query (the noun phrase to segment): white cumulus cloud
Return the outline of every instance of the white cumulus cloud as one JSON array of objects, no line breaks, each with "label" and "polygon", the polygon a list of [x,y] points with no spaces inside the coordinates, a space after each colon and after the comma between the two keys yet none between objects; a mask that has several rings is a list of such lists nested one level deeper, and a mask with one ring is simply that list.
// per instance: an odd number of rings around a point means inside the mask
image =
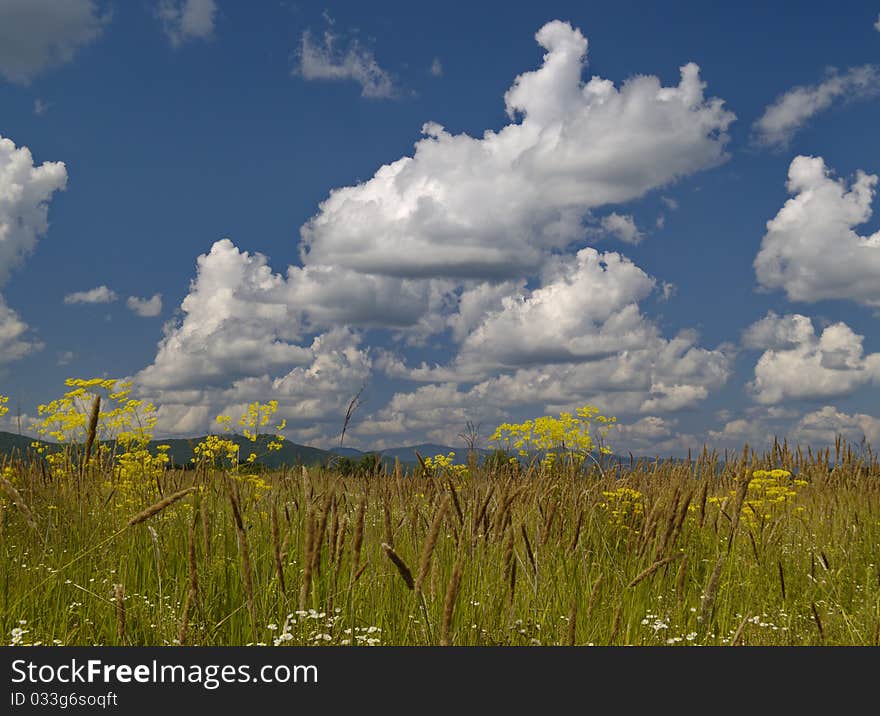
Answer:
[{"label": "white cumulus cloud", "polygon": [[[652,416],[695,406],[729,378],[732,357],[728,348],[702,349],[690,330],[668,339],[638,307],[657,282],[623,256],[582,246],[595,227],[594,208],[623,203],[725,160],[726,130],[734,118],[719,99],[707,99],[697,65],[684,64],[678,84],[665,88],[656,76],[636,76],[618,86],[597,76],[583,81],[587,43],[581,32],[558,20],[542,27],[536,38],[547,51],[539,69],[518,76],[504,98],[511,123],[476,137],[452,134],[428,122],[413,154],[382,167],[367,182],[333,190],[301,232],[300,264],[275,273],[264,255],[243,251],[225,238],[197,259],[197,273],[174,319],[166,324],[154,361],[134,377],[140,388],[164,410],[161,424],[176,432],[206,428],[220,408],[280,396],[299,417],[288,436],[324,437],[338,433],[347,403],[376,370],[418,386],[403,386],[387,406],[365,405],[365,418],[351,435],[439,436],[457,434],[471,417],[489,424],[514,409],[543,410],[594,402],[610,412]],[[333,36],[319,44],[306,35],[298,73],[340,78],[358,62],[339,49]],[[439,345],[446,362],[409,368],[408,354]],[[632,241],[640,233],[631,216],[617,209],[616,230]],[[382,348],[362,345],[378,337]]]},{"label": "white cumulus cloud", "polygon": [[813,447],[833,446],[839,435],[857,447],[863,439],[876,451],[880,446],[880,419],[866,414],[859,413],[847,414],[832,406],[826,406],[803,416],[793,427],[791,431],[793,438]]},{"label": "white cumulus cloud", "polygon": [[98,37],[109,18],[109,14],[102,15],[98,3],[93,0],[3,0],[0,4],[0,72],[7,80],[28,85],[33,78],[48,68],[71,61],[79,49],[91,43]]},{"label": "white cumulus cloud", "polygon": [[[644,234],[639,230],[632,216],[628,215],[623,215],[614,212],[602,218],[600,222],[601,228],[622,242],[632,244],[638,244],[645,238]],[[659,223],[658,228],[662,228],[663,222]]]},{"label": "white cumulus cloud", "polygon": [[786,186],[793,196],[767,225],[767,230],[754,263],[757,279],[764,289],[783,289],[791,301],[813,302],[825,299],[848,299],[867,306],[880,306],[880,231],[868,236],[859,235],[853,228],[870,219],[878,177],[858,171],[851,184],[842,179],[833,178],[822,157],[797,156],[790,164]]},{"label": "white cumulus cloud", "polygon": [[165,33],[174,47],[178,47],[191,39],[210,39],[214,33],[217,8],[215,0],[159,0],[156,8],[156,12],[162,24]]},{"label": "white cumulus cloud", "polygon": [[149,299],[132,296],[128,297],[125,305],[133,312],[142,317],[155,317],[161,314],[162,308],[162,297],[161,293],[156,293]]},{"label": "white cumulus cloud", "polygon": [[865,354],[863,348],[863,336],[857,334],[843,322],[833,323],[817,335],[809,318],[798,314],[779,317],[772,313],[746,330],[747,346],[766,349],[756,363],[753,381],[749,383],[748,390],[756,401],[762,404],[774,404],[793,399],[822,399],[847,395],[859,388],[880,382],[880,353]]},{"label": "white cumulus cloud", "polygon": [[436,123],[427,123],[413,154],[381,167],[371,179],[359,185],[335,189],[321,205],[319,213],[302,228],[301,257],[304,263],[336,265],[367,273],[411,277],[438,276],[500,279],[538,267],[549,251],[561,249],[586,236],[582,220],[588,210],[610,203],[622,203],[687,175],[725,161],[726,128],[735,119],[719,99],[705,99],[697,65],[683,65],[679,85],[664,88],[657,77],[642,75],[629,79],[619,87],[597,76],[584,83],[581,79],[587,47],[586,37],[566,23],[555,21],[543,26],[535,38],[547,51],[540,69],[520,75],[504,97],[509,116],[522,118],[497,131],[487,130],[481,138],[449,133]]},{"label": "white cumulus cloud", "polygon": [[65,165],[61,162],[48,162],[38,165],[34,163],[32,154],[27,147],[17,147],[10,139],[0,136],[0,287],[4,284],[12,269],[21,263],[31,252],[39,239],[48,229],[48,204],[55,192],[66,188],[67,174]]},{"label": "white cumulus cloud", "polygon": [[15,311],[8,307],[2,295],[0,295],[0,366],[20,359],[32,352],[42,349],[43,343],[30,335],[29,327],[18,315]]},{"label": "white cumulus cloud", "polygon": [[880,93],[880,68],[872,64],[852,68],[843,73],[832,71],[824,81],[814,85],[796,87],[777,97],[753,125],[756,141],[767,146],[786,147],[796,132],[801,128],[816,114],[830,107],[837,101],[849,101],[872,97]]},{"label": "white cumulus cloud", "polygon": [[[40,165],[35,164],[30,150],[26,147],[17,147],[10,139],[0,136],[0,289],[4,285],[12,270],[22,263],[48,228],[48,205],[54,193],[66,187],[67,175],[65,165],[60,162],[46,162]],[[42,347],[42,342],[30,336],[27,325],[14,310],[6,304],[4,297],[0,293],[0,364],[17,360]]]},{"label": "white cumulus cloud", "polygon": [[104,285],[102,285],[89,290],[70,293],[64,297],[64,304],[103,304],[115,302],[118,297],[116,293]]},{"label": "white cumulus cloud", "polygon": [[372,51],[364,47],[355,39],[350,42],[346,50],[337,47],[339,37],[329,30],[325,31],[322,41],[315,41],[310,31],[306,30],[301,37],[298,52],[298,63],[293,72],[308,80],[347,80],[357,82],[361,87],[363,97],[374,99],[395,97],[396,91],[393,80],[387,71],[380,67]]}]

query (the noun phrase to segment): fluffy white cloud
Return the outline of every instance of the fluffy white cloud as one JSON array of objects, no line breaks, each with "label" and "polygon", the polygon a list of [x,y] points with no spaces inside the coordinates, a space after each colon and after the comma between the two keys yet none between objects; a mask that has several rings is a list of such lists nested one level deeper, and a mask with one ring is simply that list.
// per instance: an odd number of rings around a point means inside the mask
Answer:
[{"label": "fluffy white cloud", "polygon": [[694,407],[727,380],[731,371],[731,357],[723,346],[710,351],[695,346],[696,335],[684,333],[672,339],[653,338],[640,350],[623,351],[613,356],[597,360],[533,366],[493,376],[464,389],[456,381],[437,382],[421,386],[411,392],[397,392],[385,407],[375,412],[355,432],[360,435],[380,435],[395,434],[416,436],[428,429],[462,429],[467,419],[490,425],[509,418],[511,412],[526,409],[533,414],[542,411],[551,414],[589,404],[597,405],[607,415],[646,415]]},{"label": "fluffy white cloud", "polygon": [[293,72],[308,80],[351,80],[361,85],[363,97],[375,99],[394,97],[396,91],[392,78],[385,70],[380,67],[371,50],[365,48],[356,40],[352,40],[347,49],[343,51],[337,48],[338,37],[329,30],[325,31],[322,42],[316,42],[312,37],[311,32],[307,30],[302,34],[298,51],[298,63]]},{"label": "fluffy white cloud", "polygon": [[30,353],[41,349],[43,345],[40,341],[30,337],[27,324],[22,321],[16,312],[7,306],[1,294],[0,296],[0,368],[5,364],[22,358]]},{"label": "fluffy white cloud", "polygon": [[755,379],[747,386],[755,400],[763,404],[774,404],[789,399],[818,399],[846,395],[863,386],[880,382],[880,353],[864,355],[863,336],[854,333],[850,327],[841,322],[830,325],[817,336],[809,319],[798,314],[779,317],[771,313],[746,331],[750,347],[767,347],[755,365]]},{"label": "fluffy white cloud", "polygon": [[207,384],[225,384],[241,378],[309,362],[311,353],[293,342],[300,337],[300,324],[295,310],[287,301],[287,285],[282,276],[273,273],[264,255],[241,252],[227,239],[214,243],[210,252],[197,258],[198,273],[180,307],[182,319],[167,325],[153,364],[139,373],[138,382],[144,387],[190,389]]},{"label": "fluffy white cloud", "polygon": [[509,296],[503,298],[499,309],[486,312],[480,322],[463,341],[457,363],[461,365],[477,365],[495,369],[502,367],[554,363],[600,357],[643,346],[656,336],[657,329],[643,317],[637,303],[654,289],[654,280],[624,257],[616,253],[601,254],[592,248],[584,248],[572,259],[556,259],[548,265],[542,286],[527,295]]},{"label": "fluffy white cloud", "polygon": [[116,293],[103,284],[90,290],[70,293],[64,297],[64,304],[103,304],[115,302],[118,297]]},{"label": "fluffy white cloud", "polygon": [[[308,346],[298,347],[297,366],[289,370],[268,366],[274,371],[215,382],[201,381],[189,388],[181,389],[178,384],[168,388],[157,381],[155,371],[145,370],[134,377],[139,392],[159,405],[157,432],[166,435],[193,435],[210,428],[217,414],[241,415],[251,401],[275,399],[279,404],[277,418],[287,418],[288,427],[285,433],[291,439],[315,443],[327,442],[340,434],[348,402],[368,380],[371,372],[371,363],[367,352],[359,347],[359,337],[346,329],[338,328],[314,338]],[[212,359],[217,366],[216,355],[199,360],[202,367]],[[169,353],[165,353],[163,367],[168,375]],[[193,356],[178,353],[175,357],[182,362]],[[229,366],[220,364],[230,374]],[[215,338],[223,339],[222,333]]]},{"label": "fluffy white cloud", "polygon": [[849,442],[859,445],[863,437],[874,450],[880,448],[880,419],[866,414],[856,413],[851,415],[840,411],[835,406],[825,406],[820,409],[805,415],[792,427],[791,434],[794,439],[815,448],[834,444],[839,434]]},{"label": "fluffy white cloud", "polygon": [[563,248],[586,235],[581,219],[594,207],[630,200],[679,178],[725,161],[726,128],[734,118],[719,99],[705,99],[697,65],[684,65],[678,86],[663,87],[656,76],[634,76],[617,89],[612,82],[597,77],[581,82],[588,40],[568,23],[553,21],[542,27],[535,37],[547,51],[540,69],[520,75],[504,97],[509,116],[522,118],[497,132],[488,129],[481,138],[451,134],[435,123],[426,124],[413,154],[381,167],[371,179],[359,185],[337,189],[321,204],[320,212],[301,229],[303,263],[332,265],[369,273],[408,277],[506,278],[537,268],[550,250]]},{"label": "fluffy white cloud", "polygon": [[110,15],[101,15],[98,5],[94,0],[3,0],[0,4],[0,74],[10,81],[27,85],[36,75],[50,67],[71,61],[79,49],[95,40],[108,20]]},{"label": "fluffy white cloud", "polygon": [[879,33],[880,31],[880,14],[878,14],[878,18],[874,25],[874,27]]},{"label": "fluffy white cloud", "polygon": [[173,46],[177,47],[192,39],[208,39],[214,34],[215,20],[217,9],[215,0],[159,0],[156,10],[157,15],[161,21],[165,32]]},{"label": "fluffy white cloud", "polygon": [[646,416],[636,421],[629,423],[616,423],[608,432],[606,442],[617,455],[624,455],[628,452],[636,454],[650,452],[668,447],[670,441],[681,440],[677,433],[677,420],[655,416]]},{"label": "fluffy white cloud", "polygon": [[767,289],[783,289],[790,300],[812,302],[824,299],[848,299],[868,306],[880,306],[880,231],[868,236],[860,236],[852,229],[870,218],[878,177],[859,171],[850,186],[842,179],[834,179],[821,157],[798,156],[791,162],[788,173],[787,189],[793,196],[767,225],[767,230],[753,265],[760,285]]},{"label": "fluffy white cloud", "polygon": [[38,239],[48,228],[48,204],[54,193],[66,187],[67,175],[65,165],[61,162],[47,162],[35,166],[30,150],[26,147],[17,147],[10,139],[0,136],[0,287],[4,284],[10,273],[33,249]]},{"label": "fluffy white cloud", "polygon": [[866,65],[852,68],[841,74],[834,71],[823,82],[813,85],[796,87],[777,97],[772,104],[767,107],[764,113],[753,125],[756,139],[759,143],[768,146],[786,147],[796,131],[805,125],[811,117],[831,106],[835,101],[861,99],[873,96],[880,92],[880,68],[872,65]]},{"label": "fluffy white cloud", "polygon": [[435,77],[439,77],[443,75],[443,67],[441,62],[439,58],[434,58],[434,59],[430,67],[430,74]]},{"label": "fluffy white cloud", "polygon": [[[602,229],[624,243],[637,244],[641,242],[645,237],[643,233],[639,230],[632,216],[628,215],[621,215],[614,212],[602,218],[600,222]],[[662,221],[658,227],[662,228]]]},{"label": "fluffy white cloud", "polygon": [[815,337],[812,321],[808,317],[798,314],[791,314],[780,316],[770,310],[767,315],[747,328],[743,333],[742,342],[744,347],[754,349],[790,349],[808,342]]},{"label": "fluffy white cloud", "polygon": [[[703,350],[689,331],[667,340],[638,307],[656,282],[623,256],[571,245],[586,238],[595,207],[621,203],[725,160],[726,129],[733,117],[718,99],[705,99],[697,66],[684,66],[677,86],[663,87],[657,77],[637,76],[618,87],[597,77],[582,83],[587,40],[567,23],[550,22],[536,36],[547,52],[539,69],[519,76],[504,98],[512,123],[479,138],[451,134],[429,122],[414,154],[382,168],[366,183],[334,190],[301,232],[300,265],[275,274],[264,256],[241,251],[226,239],[198,258],[198,272],[175,320],[167,324],[154,361],[136,376],[138,385],[163,407],[162,424],[182,433],[206,426],[220,408],[249,400],[276,398],[294,407],[299,420],[288,435],[327,437],[338,432],[347,403],[376,368],[389,376],[429,384],[399,391],[386,407],[369,405],[369,419],[359,423],[351,436],[410,435],[414,438],[457,434],[469,418],[492,424],[514,410],[529,411],[595,403],[608,412],[653,416],[694,406],[729,378],[731,355],[727,349]],[[321,46],[305,36],[298,71],[305,76],[343,77],[346,65],[331,36]],[[432,349],[439,343],[447,364],[407,368],[404,348]],[[631,217],[615,213],[608,228],[633,241],[640,233]],[[359,342],[381,328],[384,348],[369,350]]]},{"label": "fluffy white cloud", "polygon": [[[66,187],[67,175],[64,163],[48,162],[38,166],[34,164],[32,155],[28,147],[16,147],[12,141],[0,135],[0,288],[4,284],[13,269],[25,259],[48,228],[48,204],[55,192]],[[43,343],[28,336],[28,326],[0,295],[0,364],[11,362],[41,348]]]},{"label": "fluffy white cloud", "polygon": [[142,317],[155,317],[161,314],[162,308],[162,297],[161,293],[157,293],[148,299],[131,296],[126,300],[126,306],[134,313]]}]

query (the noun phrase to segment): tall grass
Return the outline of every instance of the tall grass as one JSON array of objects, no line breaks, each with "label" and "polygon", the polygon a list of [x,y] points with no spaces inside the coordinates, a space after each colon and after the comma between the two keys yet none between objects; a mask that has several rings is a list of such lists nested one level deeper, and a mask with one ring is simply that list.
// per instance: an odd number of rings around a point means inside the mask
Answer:
[{"label": "tall grass", "polygon": [[[581,475],[508,466],[476,467],[464,478],[403,472],[345,477],[327,470],[277,471],[252,480],[211,470],[170,471],[135,497],[120,501],[110,478],[94,473],[52,478],[36,462],[7,464],[0,502],[0,629],[8,642],[54,644],[185,644],[600,645],[727,645],[879,644],[880,633],[880,466],[839,444],[837,453],[804,454],[780,444],[761,456],[747,449],[732,459],[706,452],[691,463],[639,461]],[[754,470],[787,469],[802,483],[786,499],[758,501]]]}]

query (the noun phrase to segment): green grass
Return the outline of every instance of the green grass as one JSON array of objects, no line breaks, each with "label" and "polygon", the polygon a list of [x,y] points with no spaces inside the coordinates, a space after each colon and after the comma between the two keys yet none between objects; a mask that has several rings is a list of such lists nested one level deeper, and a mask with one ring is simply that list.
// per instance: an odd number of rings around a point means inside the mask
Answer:
[{"label": "green grass", "polygon": [[[483,469],[453,484],[441,475],[368,475],[346,478],[319,470],[271,472],[259,480],[203,470],[167,473],[161,482],[163,496],[196,484],[200,489],[139,524],[127,525],[132,516],[161,498],[154,483],[127,490],[100,473],[50,480],[37,464],[13,463],[6,472],[37,524],[32,528],[8,491],[0,493],[0,628],[6,643],[159,645],[177,643],[186,619],[186,644],[227,645],[266,643],[339,645],[346,641],[392,645],[440,644],[446,605],[452,605],[448,641],[457,645],[745,644],[749,645],[878,644],[880,633],[880,469],[873,458],[863,462],[844,450],[832,471],[826,454],[817,459],[779,449],[768,455],[745,454],[717,469],[716,457],[705,456],[695,463],[641,463],[583,475]],[[744,478],[758,469],[786,468],[808,483],[774,507],[752,511],[756,490],[745,491],[741,508],[735,495]],[[448,501],[421,593],[410,591],[381,544],[388,542],[416,576],[435,511],[444,499]],[[252,572],[253,600],[248,599],[229,486],[237,496]],[[607,496],[623,487],[638,491],[641,510],[614,514],[615,498]],[[362,554],[356,568],[353,544],[360,500],[365,502]],[[309,583],[303,589],[308,537],[318,533]],[[459,589],[447,594],[456,561],[462,570]],[[184,616],[191,586],[190,548],[198,584]],[[273,554],[279,550],[286,591],[282,590]],[[122,584],[124,625],[114,589]],[[633,584],[637,576],[659,562],[652,574]],[[272,539],[272,511],[277,515],[277,539]]]}]

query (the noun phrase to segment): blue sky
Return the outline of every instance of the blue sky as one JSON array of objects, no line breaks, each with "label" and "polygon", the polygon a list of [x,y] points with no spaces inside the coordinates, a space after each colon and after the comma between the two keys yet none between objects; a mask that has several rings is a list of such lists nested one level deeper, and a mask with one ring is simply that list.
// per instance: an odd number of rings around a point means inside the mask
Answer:
[{"label": "blue sky", "polygon": [[138,393],[160,405],[159,434],[201,434],[219,412],[237,413],[249,401],[278,399],[292,440],[319,446],[335,444],[350,397],[367,386],[346,443],[368,448],[432,441],[454,444],[469,419],[488,432],[498,424],[593,403],[621,423],[608,442],[618,453],[683,454],[689,448],[759,446],[773,435],[819,447],[842,435],[880,445],[878,308],[880,304],[880,234],[875,175],[880,174],[880,6],[875,3],[708,3],[575,2],[414,5],[410,3],[236,3],[229,0],[0,0],[0,393],[11,395],[5,429],[63,391],[65,377],[131,377]]}]

